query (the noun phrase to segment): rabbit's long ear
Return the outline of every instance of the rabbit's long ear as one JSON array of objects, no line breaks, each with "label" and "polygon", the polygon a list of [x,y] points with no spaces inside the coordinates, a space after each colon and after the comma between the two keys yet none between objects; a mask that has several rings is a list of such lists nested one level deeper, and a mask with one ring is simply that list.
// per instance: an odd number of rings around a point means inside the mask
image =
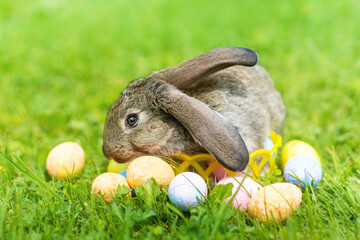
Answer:
[{"label": "rabbit's long ear", "polygon": [[206,104],[179,91],[159,91],[156,95],[156,102],[160,108],[174,117],[190,132],[195,141],[207,150],[211,154],[225,167],[233,171],[241,171],[245,169],[249,160],[249,154],[245,144],[236,127],[221,115],[209,108]]},{"label": "rabbit's long ear", "polygon": [[251,49],[238,47],[220,47],[222,48],[217,48],[193,58],[179,65],[174,67],[168,68],[162,72],[164,80],[170,83],[180,89],[186,89],[192,87],[211,74],[228,67],[235,65],[253,66],[257,63],[258,57],[257,53]]}]

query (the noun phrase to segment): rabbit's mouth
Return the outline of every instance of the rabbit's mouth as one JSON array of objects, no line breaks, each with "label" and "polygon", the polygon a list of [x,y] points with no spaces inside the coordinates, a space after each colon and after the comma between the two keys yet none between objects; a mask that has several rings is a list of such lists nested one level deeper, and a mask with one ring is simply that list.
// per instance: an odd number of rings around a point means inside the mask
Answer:
[{"label": "rabbit's mouth", "polygon": [[131,161],[136,158],[134,157],[132,158],[126,158],[128,159],[120,158],[109,158],[107,159],[111,159],[118,163],[126,163]]},{"label": "rabbit's mouth", "polygon": [[105,156],[107,159],[116,161],[118,163],[124,163],[129,162],[138,157],[144,155],[144,154],[139,152],[135,152],[131,151],[131,153],[119,150],[117,147],[111,148],[109,148],[104,145],[103,146],[103,152]]},{"label": "rabbit's mouth", "polygon": [[131,161],[138,157],[142,156],[143,155],[145,154],[140,154],[139,152],[139,154],[128,156],[114,157],[112,158],[115,162],[120,163],[126,163]]}]

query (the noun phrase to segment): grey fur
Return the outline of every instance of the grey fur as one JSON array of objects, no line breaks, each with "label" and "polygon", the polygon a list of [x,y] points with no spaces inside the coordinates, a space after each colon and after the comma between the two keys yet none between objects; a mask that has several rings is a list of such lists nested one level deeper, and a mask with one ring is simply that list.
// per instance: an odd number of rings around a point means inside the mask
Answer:
[{"label": "grey fur", "polygon": [[[280,132],[285,116],[285,108],[280,95],[275,89],[268,73],[261,66],[247,67],[256,64],[257,56],[252,50],[240,48],[218,48],[194,58],[180,65],[155,72],[147,78],[137,80],[130,83],[110,109],[105,126],[103,151],[106,156],[120,162],[130,161],[135,158],[142,155],[170,155],[182,152],[191,155],[198,153],[209,152],[223,165],[231,170],[240,171],[246,167],[248,159],[248,152],[252,152],[263,147],[266,137],[270,135],[270,129]],[[139,115],[139,121],[136,127],[132,128],[125,127],[125,118],[130,113],[135,113]]]}]

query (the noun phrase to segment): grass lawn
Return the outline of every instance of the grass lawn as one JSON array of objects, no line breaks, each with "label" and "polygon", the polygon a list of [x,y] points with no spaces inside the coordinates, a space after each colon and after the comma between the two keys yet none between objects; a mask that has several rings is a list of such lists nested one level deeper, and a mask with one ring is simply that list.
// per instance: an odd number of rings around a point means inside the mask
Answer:
[{"label": "grass lawn", "polygon": [[[360,233],[360,106],[360,28],[360,0],[249,1],[230,0],[226,1],[155,0],[123,1],[3,0],[0,4],[0,144],[2,170],[0,174],[0,239],[195,239],[360,239]],[[222,194],[213,194],[205,203],[188,214],[182,214],[168,204],[166,192],[151,184],[147,184],[145,190],[139,190],[138,197],[108,205],[90,194],[91,182],[100,174],[106,171],[108,161],[102,154],[102,132],[108,109],[130,80],[145,76],[158,69],[177,64],[194,56],[220,46],[243,46],[256,50],[260,57],[259,63],[267,68],[283,98],[287,109],[287,118],[283,133],[284,141],[299,139],[309,142],[318,150],[322,158],[324,177],[318,188],[303,190],[303,201],[297,212],[283,224],[261,224],[250,219],[246,212],[233,210],[221,203]],[[86,166],[81,174],[67,181],[56,181],[48,176],[45,169],[46,157],[51,148],[64,141],[76,141],[84,147],[86,154]],[[283,181],[281,176],[263,179],[263,184]],[[11,165],[5,156],[15,163],[17,167]]]}]

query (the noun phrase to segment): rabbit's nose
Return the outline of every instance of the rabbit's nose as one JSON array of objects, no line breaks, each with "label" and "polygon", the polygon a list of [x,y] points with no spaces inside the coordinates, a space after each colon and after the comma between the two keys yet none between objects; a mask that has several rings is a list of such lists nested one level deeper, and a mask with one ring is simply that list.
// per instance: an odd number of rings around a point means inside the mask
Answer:
[{"label": "rabbit's nose", "polygon": [[103,145],[102,149],[103,147],[103,152],[106,158],[111,159],[112,159],[111,148],[107,146]]}]

